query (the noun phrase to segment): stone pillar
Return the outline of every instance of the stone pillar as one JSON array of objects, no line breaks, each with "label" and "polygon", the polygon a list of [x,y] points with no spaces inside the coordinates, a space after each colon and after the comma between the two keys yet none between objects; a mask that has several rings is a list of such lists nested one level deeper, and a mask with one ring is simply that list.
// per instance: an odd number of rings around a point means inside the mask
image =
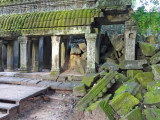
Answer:
[{"label": "stone pillar", "polygon": [[125,36],[124,34],[125,44],[125,60],[135,60],[135,49],[136,39],[137,27],[135,22],[131,19],[131,20],[126,21],[125,24],[125,34],[124,32]]},{"label": "stone pillar", "polygon": [[14,51],[14,60],[13,58],[14,68],[16,70],[18,70],[19,58],[19,43],[17,38],[16,41],[15,39],[13,45],[14,49],[13,47]]},{"label": "stone pillar", "polygon": [[2,61],[3,61],[2,52],[3,41],[1,39],[0,41],[0,72],[4,71],[3,70],[3,68]]},{"label": "stone pillar", "polygon": [[96,60],[96,44],[97,34],[85,34],[85,36],[87,43],[87,73],[95,73],[95,72],[96,68],[95,70],[96,64],[95,66]]},{"label": "stone pillar", "polygon": [[39,68],[39,39],[37,38],[32,38],[32,64],[33,66],[32,71],[34,72],[38,72]]},{"label": "stone pillar", "polygon": [[21,72],[28,72],[28,68],[27,64],[28,60],[27,51],[27,47],[28,37],[24,36],[22,36],[18,38],[20,43],[20,68]]},{"label": "stone pillar", "polygon": [[11,39],[9,42],[8,40],[7,49],[7,71],[9,72],[13,71],[13,42]]},{"label": "stone pillar", "polygon": [[4,70],[5,69],[7,68],[7,46],[3,40],[2,50],[3,52],[2,51],[2,56],[3,62],[2,62]]},{"label": "stone pillar", "polygon": [[44,41],[44,37],[40,37],[39,42],[39,71],[42,71],[43,67],[43,49]]},{"label": "stone pillar", "polygon": [[51,73],[52,75],[57,74],[61,73],[60,72],[60,56],[59,58],[60,54],[59,52],[60,50],[60,41],[61,37],[59,36],[51,36],[52,42],[52,64]]}]

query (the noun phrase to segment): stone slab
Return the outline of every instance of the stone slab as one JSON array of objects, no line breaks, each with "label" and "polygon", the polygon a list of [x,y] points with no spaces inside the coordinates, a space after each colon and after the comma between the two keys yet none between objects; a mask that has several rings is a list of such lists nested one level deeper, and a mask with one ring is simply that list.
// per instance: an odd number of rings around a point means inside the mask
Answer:
[{"label": "stone slab", "polygon": [[13,104],[5,103],[0,102],[0,109],[10,110],[16,107],[18,107],[18,105],[17,104]]},{"label": "stone slab", "polygon": [[77,81],[73,82],[63,83],[58,86],[58,89],[63,90],[73,90],[74,87],[79,85],[81,83]]},{"label": "stone slab", "polygon": [[25,78],[21,78],[9,77],[0,77],[0,83],[8,83],[17,84],[21,84],[24,79]]},{"label": "stone slab", "polygon": [[1,114],[0,112],[0,120],[4,120],[7,119],[8,115],[9,114]]},{"label": "stone slab", "polygon": [[1,100],[6,100],[19,102],[33,96],[37,95],[37,94],[45,92],[47,88],[45,87],[35,87],[31,86],[17,85],[16,85],[0,84],[0,94],[1,92],[0,97]]}]

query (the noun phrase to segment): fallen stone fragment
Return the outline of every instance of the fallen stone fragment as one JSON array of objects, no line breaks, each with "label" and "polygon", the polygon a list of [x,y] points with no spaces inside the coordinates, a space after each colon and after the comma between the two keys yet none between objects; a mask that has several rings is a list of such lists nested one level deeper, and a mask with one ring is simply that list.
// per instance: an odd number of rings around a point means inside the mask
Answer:
[{"label": "fallen stone fragment", "polygon": [[156,52],[156,46],[153,44],[143,42],[139,42],[140,47],[142,52],[144,56],[153,56]]},{"label": "fallen stone fragment", "polygon": [[147,37],[146,40],[148,42],[152,44],[156,44],[156,37],[152,35],[151,35]]},{"label": "fallen stone fragment", "polygon": [[94,83],[95,82],[101,77],[99,76],[101,75],[92,73],[90,74],[86,74],[88,75],[84,76],[82,81],[80,82],[83,83],[88,87],[91,87]]},{"label": "fallen stone fragment", "polygon": [[129,113],[120,119],[121,120],[144,120],[143,116],[142,115],[141,109],[139,107],[133,110]]},{"label": "fallen stone fragment", "polygon": [[133,79],[138,73],[142,73],[144,71],[140,70],[127,70],[127,76],[129,79]]},{"label": "fallen stone fragment", "polygon": [[148,83],[147,86],[147,91],[160,90],[160,81],[155,81]]},{"label": "fallen stone fragment", "polygon": [[147,60],[124,60],[126,61],[121,61],[119,65],[120,68],[123,69],[130,70],[143,69],[143,65],[147,64]]},{"label": "fallen stone fragment", "polygon": [[84,43],[80,43],[79,45],[78,43],[80,50],[82,50],[84,52],[88,51],[87,50],[87,45]]},{"label": "fallen stone fragment", "polygon": [[106,71],[115,71],[119,70],[119,66],[117,64],[111,63],[105,63],[101,66],[101,70],[102,69]]},{"label": "fallen stone fragment", "polygon": [[71,48],[71,50],[70,54],[74,54],[78,55],[82,53],[81,52],[80,48],[76,47],[72,47],[74,48]]},{"label": "fallen stone fragment", "polygon": [[111,100],[110,104],[114,110],[119,114],[117,115],[123,116],[130,112],[131,108],[132,110],[134,106],[138,105],[140,101],[128,92],[126,92],[121,94],[117,96],[116,96]]},{"label": "fallen stone fragment", "polygon": [[155,90],[147,92],[144,96],[145,96],[143,103],[149,105],[156,105],[157,103],[157,106],[160,102],[160,89],[156,90]]},{"label": "fallen stone fragment", "polygon": [[160,62],[160,52],[157,53],[153,56],[150,58],[150,63],[153,64],[158,64],[156,63]]},{"label": "fallen stone fragment", "polygon": [[84,96],[86,93],[86,88],[84,84],[80,84],[80,85],[73,88],[73,94],[76,96]]},{"label": "fallen stone fragment", "polygon": [[152,72],[144,72],[142,73],[138,73],[135,77],[137,81],[141,84],[143,88],[147,88],[147,83],[149,83],[153,81],[154,80],[154,76]]},{"label": "fallen stone fragment", "polygon": [[119,89],[115,91],[115,93],[114,97],[123,93],[128,92],[133,95],[136,95],[138,92],[140,88],[140,85],[136,82],[128,82],[124,83],[120,88],[117,88]]},{"label": "fallen stone fragment", "polygon": [[160,118],[160,109],[154,108],[149,108],[144,110],[145,118],[147,120],[159,120]]},{"label": "fallen stone fragment", "polygon": [[160,63],[159,65],[157,64],[153,65],[152,66],[152,71],[154,75],[154,79],[155,81],[159,81],[160,79]]},{"label": "fallen stone fragment", "polygon": [[[108,90],[114,83],[111,82],[114,78],[116,81],[115,77],[117,73],[111,72],[109,73],[103,78],[99,81],[98,82],[88,93],[89,94],[87,94],[78,102],[77,107],[78,108],[84,108],[88,107],[88,105],[94,101],[94,102],[97,101],[99,93],[104,92],[102,93],[106,93]],[[105,87],[106,89],[107,87],[106,91],[103,91]]]}]

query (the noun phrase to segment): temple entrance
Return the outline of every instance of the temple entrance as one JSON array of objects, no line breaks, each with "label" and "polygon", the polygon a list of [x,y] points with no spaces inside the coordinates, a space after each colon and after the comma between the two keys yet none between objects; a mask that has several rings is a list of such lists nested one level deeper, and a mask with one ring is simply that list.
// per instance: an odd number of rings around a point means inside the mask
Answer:
[{"label": "temple entrance", "polygon": [[87,52],[87,44],[85,39],[84,36],[63,36],[61,40],[61,51],[60,49],[61,57],[61,68],[62,72],[68,73],[71,74],[69,73],[80,74],[85,74],[86,72],[86,68]]}]

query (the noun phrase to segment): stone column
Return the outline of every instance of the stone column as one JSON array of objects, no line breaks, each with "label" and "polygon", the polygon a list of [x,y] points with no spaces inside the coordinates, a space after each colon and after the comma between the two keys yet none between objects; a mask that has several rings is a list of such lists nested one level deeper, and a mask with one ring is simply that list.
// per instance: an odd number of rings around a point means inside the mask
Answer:
[{"label": "stone column", "polygon": [[34,72],[38,72],[39,68],[39,38],[32,38],[32,64],[33,66],[32,71]]},{"label": "stone column", "polygon": [[9,42],[8,40],[7,49],[7,71],[9,72],[13,71],[13,42],[11,39]]},{"label": "stone column", "polygon": [[27,66],[28,72],[31,72],[32,68],[32,55],[31,57],[32,53],[31,54],[32,50],[31,52],[32,49],[31,42],[32,44],[31,40],[28,40],[27,43],[27,64],[28,68]]},{"label": "stone column", "polygon": [[61,73],[60,72],[60,56],[59,58],[60,54],[59,52],[60,50],[60,41],[61,37],[59,36],[51,36],[52,42],[52,64],[51,73],[52,75],[57,74]]},{"label": "stone column", "polygon": [[40,37],[39,42],[39,71],[42,71],[43,67],[43,49],[44,41],[44,37]]},{"label": "stone column", "polygon": [[27,53],[27,47],[28,37],[26,36],[22,36],[18,38],[20,43],[20,68],[21,72],[28,72],[28,66],[27,65],[28,60],[27,56],[28,58]]},{"label": "stone column", "polygon": [[13,47],[14,51],[14,60],[13,58],[14,68],[16,70],[18,70],[19,58],[19,43],[17,38],[16,41],[15,39],[13,45],[14,49]]},{"label": "stone column", "polygon": [[126,21],[125,24],[125,34],[124,32],[125,36],[124,35],[125,42],[125,60],[135,60],[135,49],[136,39],[137,27],[135,22],[131,19],[131,20]]},{"label": "stone column", "polygon": [[87,73],[95,73],[95,72],[96,68],[95,70],[96,64],[95,66],[96,60],[96,44],[97,34],[85,34],[85,36],[87,43]]},{"label": "stone column", "polygon": [[0,41],[0,72],[4,71],[3,70],[3,68],[2,61],[3,61],[2,52],[3,41],[1,39]]}]

